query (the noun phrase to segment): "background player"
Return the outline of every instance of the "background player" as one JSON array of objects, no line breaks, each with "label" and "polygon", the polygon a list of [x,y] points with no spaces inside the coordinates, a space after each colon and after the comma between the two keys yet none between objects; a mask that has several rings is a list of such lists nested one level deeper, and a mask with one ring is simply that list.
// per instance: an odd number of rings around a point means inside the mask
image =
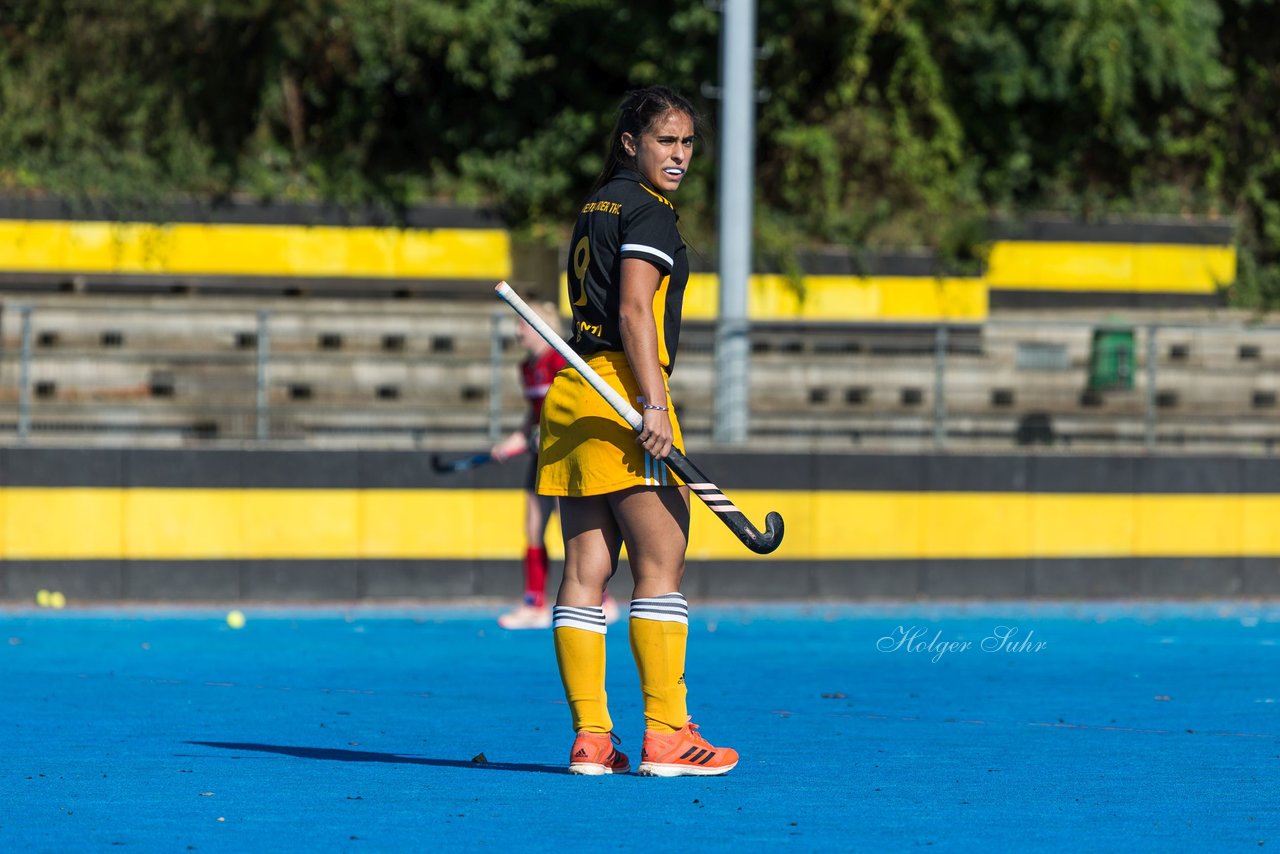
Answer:
[{"label": "background player", "polygon": [[[523,425],[493,447],[489,454],[499,463],[531,451],[525,483],[525,516],[526,548],[523,561],[524,589],[521,603],[514,609],[499,616],[498,621],[503,628],[512,629],[550,628],[552,615],[544,600],[549,567],[545,536],[551,513],[556,509],[556,498],[536,494],[535,483],[538,461],[538,428],[544,399],[554,377],[567,363],[531,326],[520,320],[516,333],[517,342],[527,351],[519,366],[521,387],[529,408]],[[561,318],[552,303],[539,303],[532,306],[542,319],[559,332]],[[603,606],[610,623],[618,618],[617,604],[606,595]]]}]

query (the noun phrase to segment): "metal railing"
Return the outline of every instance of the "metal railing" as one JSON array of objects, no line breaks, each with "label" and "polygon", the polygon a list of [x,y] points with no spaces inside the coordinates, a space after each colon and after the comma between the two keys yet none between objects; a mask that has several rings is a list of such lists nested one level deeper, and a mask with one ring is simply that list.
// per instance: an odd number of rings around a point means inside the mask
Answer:
[{"label": "metal railing", "polygon": [[181,305],[78,305],[71,303],[10,305],[0,318],[0,435],[20,442],[58,440],[184,444],[225,441],[330,444],[413,444],[460,437],[481,440],[520,420],[523,403],[516,380],[510,323],[501,324],[485,310],[445,312],[422,306],[387,305],[379,310],[321,309],[289,306],[217,305],[202,301]]}]

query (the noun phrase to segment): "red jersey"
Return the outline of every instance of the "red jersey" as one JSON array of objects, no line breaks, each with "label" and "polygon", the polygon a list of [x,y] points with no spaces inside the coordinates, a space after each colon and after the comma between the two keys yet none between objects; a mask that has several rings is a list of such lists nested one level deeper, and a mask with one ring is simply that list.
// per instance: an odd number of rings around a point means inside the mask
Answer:
[{"label": "red jersey", "polygon": [[525,397],[529,404],[529,413],[526,425],[528,431],[536,428],[539,423],[544,400],[556,374],[569,363],[553,348],[548,348],[540,357],[528,357],[520,363],[521,383]]}]

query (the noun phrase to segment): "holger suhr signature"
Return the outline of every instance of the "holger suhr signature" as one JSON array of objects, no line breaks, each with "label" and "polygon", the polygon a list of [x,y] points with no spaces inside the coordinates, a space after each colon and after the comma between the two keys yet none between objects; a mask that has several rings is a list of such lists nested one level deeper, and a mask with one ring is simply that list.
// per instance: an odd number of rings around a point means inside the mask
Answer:
[{"label": "holger suhr signature", "polygon": [[[945,640],[941,629],[933,630],[927,627],[901,625],[888,635],[881,637],[876,643],[876,648],[884,653],[899,652],[929,655],[934,663],[941,661],[947,654],[971,652],[975,647],[974,641],[965,640]],[[1048,641],[1033,640],[1035,632],[1029,629],[1023,636],[1020,627],[1002,625],[994,627],[991,633],[978,642],[976,648],[985,653],[1033,653],[1045,651]]]}]

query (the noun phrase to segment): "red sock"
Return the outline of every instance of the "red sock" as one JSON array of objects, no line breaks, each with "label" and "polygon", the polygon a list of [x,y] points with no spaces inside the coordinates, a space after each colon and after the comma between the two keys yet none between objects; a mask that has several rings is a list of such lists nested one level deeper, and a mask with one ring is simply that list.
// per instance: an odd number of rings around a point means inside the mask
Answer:
[{"label": "red sock", "polygon": [[545,589],[549,566],[548,556],[544,547],[529,547],[526,552],[524,563],[525,591],[524,598],[525,603],[535,607],[545,607]]}]

